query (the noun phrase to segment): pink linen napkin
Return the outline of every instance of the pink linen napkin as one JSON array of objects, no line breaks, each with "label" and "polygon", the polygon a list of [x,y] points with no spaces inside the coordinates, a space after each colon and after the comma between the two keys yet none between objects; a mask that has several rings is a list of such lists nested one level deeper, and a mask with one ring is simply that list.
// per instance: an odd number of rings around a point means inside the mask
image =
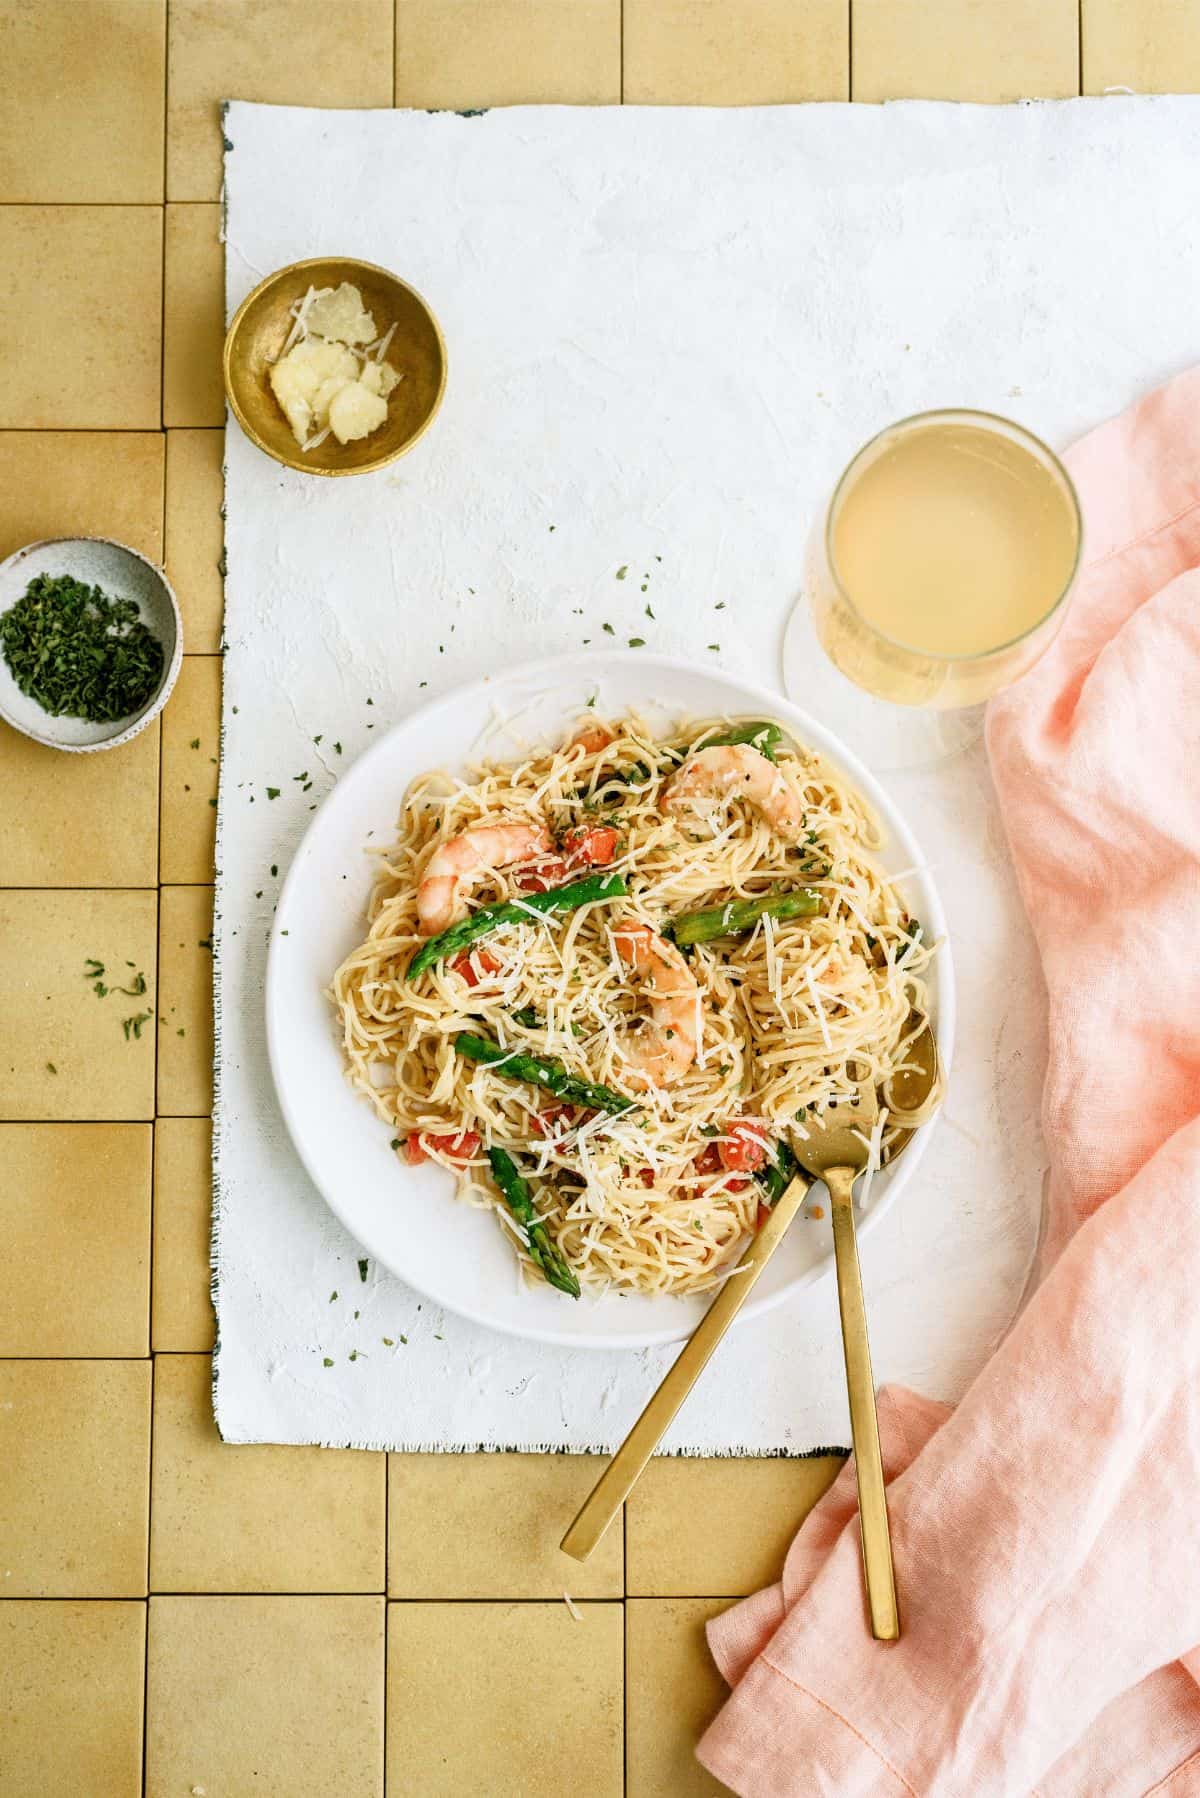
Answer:
[{"label": "pink linen napkin", "polygon": [[1051,1165],[1039,1290],[954,1413],[901,1388],[881,1393],[880,1416],[904,1633],[897,1645],[874,1643],[865,1626],[852,1466],[845,1468],[794,1540],[780,1582],[710,1624],[711,1649],[734,1691],[697,1750],[702,1763],[743,1798],[1140,1798],[1200,1794],[1200,1442],[1200,755],[1200,369],[1185,374],[1078,443],[1068,458],[1086,516],[1085,566],[1061,636],[1031,674],[992,705],[987,729],[993,774],[1048,987],[1050,1056],[1043,1115]]}]

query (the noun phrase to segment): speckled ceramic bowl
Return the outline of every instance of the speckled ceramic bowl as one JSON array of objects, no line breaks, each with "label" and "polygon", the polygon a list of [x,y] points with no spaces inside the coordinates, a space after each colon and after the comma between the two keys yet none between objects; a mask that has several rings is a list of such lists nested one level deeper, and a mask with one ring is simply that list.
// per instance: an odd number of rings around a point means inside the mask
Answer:
[{"label": "speckled ceramic bowl", "polygon": [[165,667],[158,687],[140,711],[113,722],[93,723],[77,717],[51,715],[20,690],[0,653],[0,717],[21,733],[48,747],[84,753],[116,747],[134,737],[163,709],[178,676],[183,650],[182,622],[175,595],[163,572],[139,552],[109,539],[86,537],[39,541],[24,547],[0,563],[0,615],[11,609],[37,575],[66,575],[100,589],[112,597],[136,600],[141,618],[163,647]]}]

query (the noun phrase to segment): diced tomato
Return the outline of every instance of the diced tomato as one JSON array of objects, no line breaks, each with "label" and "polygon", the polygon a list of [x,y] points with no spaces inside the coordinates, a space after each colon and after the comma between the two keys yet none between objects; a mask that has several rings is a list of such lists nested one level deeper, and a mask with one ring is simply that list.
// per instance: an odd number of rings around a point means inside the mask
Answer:
[{"label": "diced tomato", "polygon": [[569,747],[580,747],[588,754],[596,753],[608,746],[614,740],[613,734],[601,725],[596,724],[587,726],[574,737]]},{"label": "diced tomato", "polygon": [[639,1169],[639,1178],[643,1186],[647,1188],[652,1188],[655,1184],[655,1171],[651,1168],[647,1166]]},{"label": "diced tomato", "polygon": [[760,1130],[750,1125],[735,1123],[728,1132],[728,1139],[718,1146],[722,1163],[727,1169],[739,1172],[751,1172],[762,1166],[767,1156],[766,1143]]},{"label": "diced tomato", "polygon": [[478,1152],[481,1141],[479,1134],[473,1131],[464,1130],[448,1134],[439,1134],[428,1132],[410,1132],[407,1139],[406,1158],[411,1165],[418,1165],[428,1159],[431,1152],[443,1155],[451,1160],[464,1163],[473,1159]]},{"label": "diced tomato", "polygon": [[619,840],[619,832],[611,826],[594,826],[574,829],[563,839],[562,848],[567,858],[568,864],[600,866],[608,865],[613,860]]},{"label": "diced tomato", "polygon": [[[450,971],[461,976],[470,988],[474,988],[479,984],[480,978],[501,971],[503,964],[485,948],[474,951],[474,961],[470,951],[464,951],[449,963]],[[475,972],[478,965],[479,973]]]},{"label": "diced tomato", "polygon": [[575,1121],[575,1107],[564,1104],[556,1104],[544,1108],[532,1116],[531,1125],[539,1135],[550,1136],[560,1122],[570,1125]]},{"label": "diced tomato", "polygon": [[697,1172],[701,1174],[709,1174],[718,1172],[722,1165],[719,1147],[715,1142],[710,1142],[695,1160],[694,1165]]},{"label": "diced tomato", "polygon": [[536,862],[514,872],[513,879],[518,890],[522,892],[540,893],[562,884],[566,878],[568,871],[567,863],[561,857],[542,857]]},{"label": "diced tomato", "polygon": [[724,1189],[730,1193],[739,1193],[747,1189],[750,1184],[748,1179],[734,1176],[724,1181]]}]

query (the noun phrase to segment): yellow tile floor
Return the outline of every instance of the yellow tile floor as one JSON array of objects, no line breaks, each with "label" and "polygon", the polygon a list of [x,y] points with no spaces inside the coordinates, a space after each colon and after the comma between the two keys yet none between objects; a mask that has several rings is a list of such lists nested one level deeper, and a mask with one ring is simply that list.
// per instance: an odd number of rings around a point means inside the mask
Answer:
[{"label": "yellow tile floor", "polygon": [[[722,1696],[702,1641],[706,1618],[776,1574],[787,1538],[835,1472],[832,1461],[656,1462],[594,1562],[581,1570],[554,1547],[596,1464],[563,1458],[395,1456],[219,1444],[210,1414],[207,1228],[211,1101],[210,910],[220,675],[220,97],[330,106],[466,106],[523,102],[716,104],[919,95],[969,99],[1200,87],[1200,6],[1187,0],[339,0],[0,0],[0,52],[10,104],[0,106],[0,320],[0,555],[43,535],[111,534],[165,560],[183,606],[187,660],[162,724],[103,757],[58,757],[0,728],[0,1531],[0,1798],[249,1797],[320,1793],[345,1798],[559,1798],[687,1798],[719,1789],[692,1761],[691,1744]],[[81,976],[85,957],[145,973],[155,1026],[126,1044],[120,1021],[138,1002],[95,997]]]}]

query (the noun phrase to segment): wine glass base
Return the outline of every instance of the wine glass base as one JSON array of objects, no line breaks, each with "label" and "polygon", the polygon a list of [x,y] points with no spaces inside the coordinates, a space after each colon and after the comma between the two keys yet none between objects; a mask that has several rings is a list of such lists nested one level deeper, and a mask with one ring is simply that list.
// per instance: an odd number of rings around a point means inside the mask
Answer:
[{"label": "wine glass base", "polygon": [[985,708],[981,705],[941,711],[900,705],[877,698],[847,679],[829,659],[817,636],[809,603],[802,598],[794,608],[785,633],[782,661],[784,687],[790,698],[835,732],[875,771],[897,772],[934,766],[951,760],[978,742],[982,735]]}]

